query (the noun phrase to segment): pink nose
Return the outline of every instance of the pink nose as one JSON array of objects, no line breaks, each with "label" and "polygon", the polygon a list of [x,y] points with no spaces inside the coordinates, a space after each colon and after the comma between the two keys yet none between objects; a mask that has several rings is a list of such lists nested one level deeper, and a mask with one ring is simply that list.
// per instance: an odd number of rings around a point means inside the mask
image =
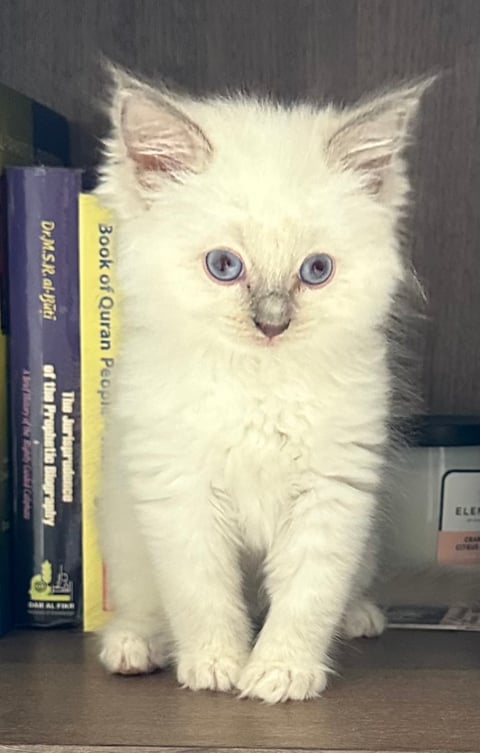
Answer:
[{"label": "pink nose", "polygon": [[290,322],[282,323],[277,325],[273,324],[265,323],[256,321],[255,323],[257,328],[268,338],[273,338],[283,333],[288,327]]}]

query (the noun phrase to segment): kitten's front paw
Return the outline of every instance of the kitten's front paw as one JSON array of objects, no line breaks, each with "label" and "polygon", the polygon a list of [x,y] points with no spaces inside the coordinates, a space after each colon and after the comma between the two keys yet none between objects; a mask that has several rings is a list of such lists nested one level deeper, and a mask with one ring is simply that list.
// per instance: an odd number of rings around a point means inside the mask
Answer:
[{"label": "kitten's front paw", "polygon": [[241,676],[237,686],[240,691],[240,698],[248,697],[260,699],[268,703],[272,704],[289,700],[306,700],[319,696],[327,686],[327,669],[321,666],[298,667],[284,661],[273,661],[265,662],[254,660],[247,665]]},{"label": "kitten's front paw", "polygon": [[239,676],[247,658],[245,654],[225,651],[209,653],[205,650],[196,654],[183,655],[179,657],[177,669],[177,680],[184,687],[193,690],[210,690],[227,692],[235,688]]},{"label": "kitten's front paw", "polygon": [[123,630],[119,629],[111,630],[107,629],[102,636],[102,649],[100,655],[100,660],[109,672],[116,674],[133,675],[149,673],[168,664],[162,638],[159,636],[153,636],[148,640],[127,629]]},{"label": "kitten's front paw", "polygon": [[372,602],[368,600],[362,600],[354,603],[349,607],[344,617],[343,624],[343,635],[348,639],[352,639],[362,637],[374,637],[380,635],[384,630],[386,626],[386,620],[382,611]]}]

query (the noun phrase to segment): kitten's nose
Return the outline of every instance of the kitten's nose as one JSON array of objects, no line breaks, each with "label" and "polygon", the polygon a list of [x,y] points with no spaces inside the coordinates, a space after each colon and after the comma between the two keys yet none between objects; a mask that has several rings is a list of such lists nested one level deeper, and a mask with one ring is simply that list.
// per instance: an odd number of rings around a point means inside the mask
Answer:
[{"label": "kitten's nose", "polygon": [[273,338],[281,334],[289,327],[290,321],[288,321],[278,324],[272,324],[256,321],[255,322],[256,327],[268,338]]},{"label": "kitten's nose", "polygon": [[277,290],[261,289],[252,293],[252,318],[256,326],[267,338],[272,339],[282,334],[289,326],[292,315],[292,304],[289,292],[283,289]]}]

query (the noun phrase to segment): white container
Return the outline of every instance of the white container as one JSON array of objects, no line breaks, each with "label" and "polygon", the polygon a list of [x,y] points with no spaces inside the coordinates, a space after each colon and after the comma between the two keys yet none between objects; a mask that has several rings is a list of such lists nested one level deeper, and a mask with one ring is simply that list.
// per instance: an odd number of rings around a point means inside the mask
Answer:
[{"label": "white container", "polygon": [[417,569],[429,568],[433,565],[478,565],[480,561],[480,418],[438,416],[426,418],[421,421],[415,434],[415,445],[405,451],[399,471],[397,487],[398,493],[394,493],[386,552],[386,557],[395,569]]}]

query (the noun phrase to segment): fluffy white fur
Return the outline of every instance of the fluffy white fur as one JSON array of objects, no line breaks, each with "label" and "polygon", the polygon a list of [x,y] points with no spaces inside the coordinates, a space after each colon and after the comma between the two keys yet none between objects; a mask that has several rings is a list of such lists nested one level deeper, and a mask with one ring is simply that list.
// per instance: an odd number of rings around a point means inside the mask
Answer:
[{"label": "fluffy white fur", "polygon": [[[105,449],[104,487],[99,506],[100,534],[116,614],[103,633],[101,659],[111,672],[142,673],[174,661],[179,682],[193,689],[239,690],[240,694],[273,702],[314,697],[325,688],[330,667],[329,650],[335,635],[376,635],[384,628],[383,614],[367,598],[374,560],[372,531],[387,442],[391,384],[385,326],[407,271],[399,250],[397,226],[408,192],[402,153],[425,84],[411,85],[345,110],[303,104],[289,108],[242,97],[195,100],[153,88],[117,72],[111,114],[113,129],[107,147],[99,194],[117,212],[119,233],[118,283],[122,298],[122,336]],[[247,276],[235,285],[216,285],[204,270],[204,254],[218,247],[231,249],[243,257]],[[297,273],[304,258],[318,252],[331,254],[336,264],[334,279],[317,289],[301,284]],[[288,316],[291,324],[279,337],[267,338],[253,323],[260,316],[272,323]],[[267,615],[253,647],[254,622]]]}]

